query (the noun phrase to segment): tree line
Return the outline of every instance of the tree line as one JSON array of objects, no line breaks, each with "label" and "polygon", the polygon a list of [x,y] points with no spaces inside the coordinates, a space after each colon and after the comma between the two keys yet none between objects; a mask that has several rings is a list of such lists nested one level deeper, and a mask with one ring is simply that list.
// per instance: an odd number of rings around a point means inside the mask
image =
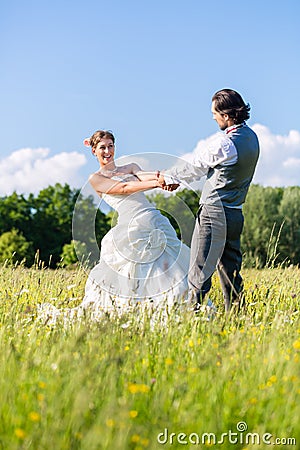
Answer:
[{"label": "tree line", "polygon": [[[81,258],[92,264],[97,261],[102,238],[116,221],[116,215],[112,212],[105,213],[100,210],[93,196],[82,197],[79,189],[73,189],[68,185],[55,184],[40,191],[37,195],[31,194],[27,196],[15,193],[0,198],[0,263],[14,263],[23,261],[26,266],[32,266],[37,260],[47,267],[55,268],[59,266],[75,264]],[[283,264],[292,264],[296,265],[300,263],[300,187],[272,188],[253,184],[250,188],[244,208],[245,221],[241,244],[244,257],[244,265],[248,267],[262,267]],[[196,213],[198,209],[200,193],[185,189],[166,197],[162,192],[149,195],[150,199],[161,212],[169,218],[179,237],[186,243],[190,243]]]},{"label": "tree line", "polygon": [[[96,207],[93,196],[82,197],[79,189],[71,189],[69,185],[56,184],[55,186],[50,186],[40,191],[38,195],[30,194],[26,197],[15,192],[11,195],[0,198],[0,263],[7,262],[14,263],[24,261],[27,266],[31,266],[37,260],[47,267],[54,268],[63,263],[64,258],[66,264],[76,263],[77,259],[73,243],[73,213],[76,208],[78,212],[77,219],[80,223],[82,242],[78,242],[79,248],[96,261],[98,255],[97,250],[99,243],[95,242],[95,235],[101,240],[110,228],[110,219]],[[89,231],[89,224],[92,220],[95,231],[93,236]]]}]

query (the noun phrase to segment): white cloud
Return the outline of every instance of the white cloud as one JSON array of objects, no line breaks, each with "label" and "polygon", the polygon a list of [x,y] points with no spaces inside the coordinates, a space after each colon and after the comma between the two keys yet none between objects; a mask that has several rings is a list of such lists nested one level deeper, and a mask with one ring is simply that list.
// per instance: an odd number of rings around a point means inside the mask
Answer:
[{"label": "white cloud", "polygon": [[[261,151],[253,182],[266,186],[285,186],[300,185],[300,132],[296,130],[290,130],[287,135],[273,134],[268,127],[260,124],[256,124],[251,127],[257,134],[259,139]],[[215,136],[215,134],[207,138],[199,141],[192,153],[188,153],[182,156],[186,160],[191,161],[193,153],[207,147]]]},{"label": "white cloud", "polygon": [[133,162],[137,164],[144,170],[151,170],[151,165],[147,156],[148,155],[143,155],[135,154],[133,155],[124,155],[120,157],[115,160],[117,165],[122,165],[129,164]]},{"label": "white cloud", "polygon": [[283,166],[289,169],[296,168],[294,169],[299,169],[300,167],[300,158],[297,158],[291,157],[284,161]]},{"label": "white cloud", "polygon": [[[85,155],[78,152],[62,152],[51,156],[49,148],[24,148],[13,152],[0,160],[0,195],[8,195],[15,191],[19,193],[36,193],[48,186],[56,183],[67,184],[73,187],[78,187],[86,181],[80,174],[80,170],[87,162]],[[260,142],[261,152],[253,182],[266,186],[283,186],[300,185],[300,132],[296,130],[290,130],[287,135],[273,134],[267,126],[256,124],[251,127],[257,134]],[[178,158],[171,155],[152,153],[142,154],[130,155],[130,158],[122,157],[118,163],[123,164],[133,160],[139,163],[144,170],[163,169],[170,167],[177,163]],[[183,154],[181,158],[191,161],[194,152],[208,146],[215,135],[212,135],[205,139],[200,140],[193,152]]]},{"label": "white cloud", "polygon": [[300,185],[300,174],[299,170],[300,164],[300,132],[296,130],[290,130],[287,135],[272,134],[268,127],[260,124],[255,124],[252,128],[257,134],[259,139],[261,151],[259,161],[254,179],[254,182],[267,186],[285,186]]},{"label": "white cloud", "polygon": [[8,195],[15,191],[18,193],[36,193],[48,186],[57,183],[74,185],[75,180],[78,187],[78,171],[86,163],[86,159],[85,155],[75,152],[62,152],[50,157],[50,150],[46,148],[38,148],[34,149],[28,148],[23,148],[12,153],[8,156],[0,160],[0,195]]}]

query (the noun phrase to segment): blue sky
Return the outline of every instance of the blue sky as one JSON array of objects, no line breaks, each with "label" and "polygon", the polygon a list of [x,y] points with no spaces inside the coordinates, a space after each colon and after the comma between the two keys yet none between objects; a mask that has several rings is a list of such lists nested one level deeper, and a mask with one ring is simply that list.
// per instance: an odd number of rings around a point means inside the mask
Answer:
[{"label": "blue sky", "polygon": [[155,153],[180,156],[190,153],[218,130],[210,111],[212,94],[217,90],[228,87],[238,90],[252,108],[249,123],[258,132],[261,143],[262,153],[255,181],[267,185],[300,184],[300,92],[299,88],[300,72],[300,4],[298,0],[233,2],[192,0],[178,1],[91,0],[79,1],[25,1],[17,0],[0,2],[0,118],[1,128],[0,195],[5,195],[14,190],[25,193],[32,192],[55,182],[67,182],[75,187],[80,187],[90,173],[97,169],[96,161],[82,143],[83,139],[99,128],[114,130],[117,141],[118,156]]}]

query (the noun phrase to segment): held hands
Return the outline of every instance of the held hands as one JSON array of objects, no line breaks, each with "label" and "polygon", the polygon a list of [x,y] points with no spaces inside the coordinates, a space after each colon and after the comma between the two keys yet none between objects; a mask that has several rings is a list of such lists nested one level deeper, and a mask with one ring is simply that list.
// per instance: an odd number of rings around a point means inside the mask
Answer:
[{"label": "held hands", "polygon": [[175,183],[170,184],[166,184],[164,176],[158,170],[157,175],[157,179],[159,183],[160,186],[163,190],[172,191],[176,190],[179,186],[179,184]]},{"label": "held hands", "polygon": [[175,183],[171,184],[170,184],[162,186],[162,188],[163,190],[172,191],[176,190],[179,186],[179,184]]}]

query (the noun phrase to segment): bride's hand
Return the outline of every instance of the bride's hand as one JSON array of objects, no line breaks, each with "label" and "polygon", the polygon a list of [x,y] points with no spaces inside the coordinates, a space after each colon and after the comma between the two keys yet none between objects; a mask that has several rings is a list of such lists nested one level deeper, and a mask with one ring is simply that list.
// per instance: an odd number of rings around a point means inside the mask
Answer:
[{"label": "bride's hand", "polygon": [[163,175],[159,170],[157,173],[157,180],[161,188],[164,188],[166,185],[165,180]]}]

